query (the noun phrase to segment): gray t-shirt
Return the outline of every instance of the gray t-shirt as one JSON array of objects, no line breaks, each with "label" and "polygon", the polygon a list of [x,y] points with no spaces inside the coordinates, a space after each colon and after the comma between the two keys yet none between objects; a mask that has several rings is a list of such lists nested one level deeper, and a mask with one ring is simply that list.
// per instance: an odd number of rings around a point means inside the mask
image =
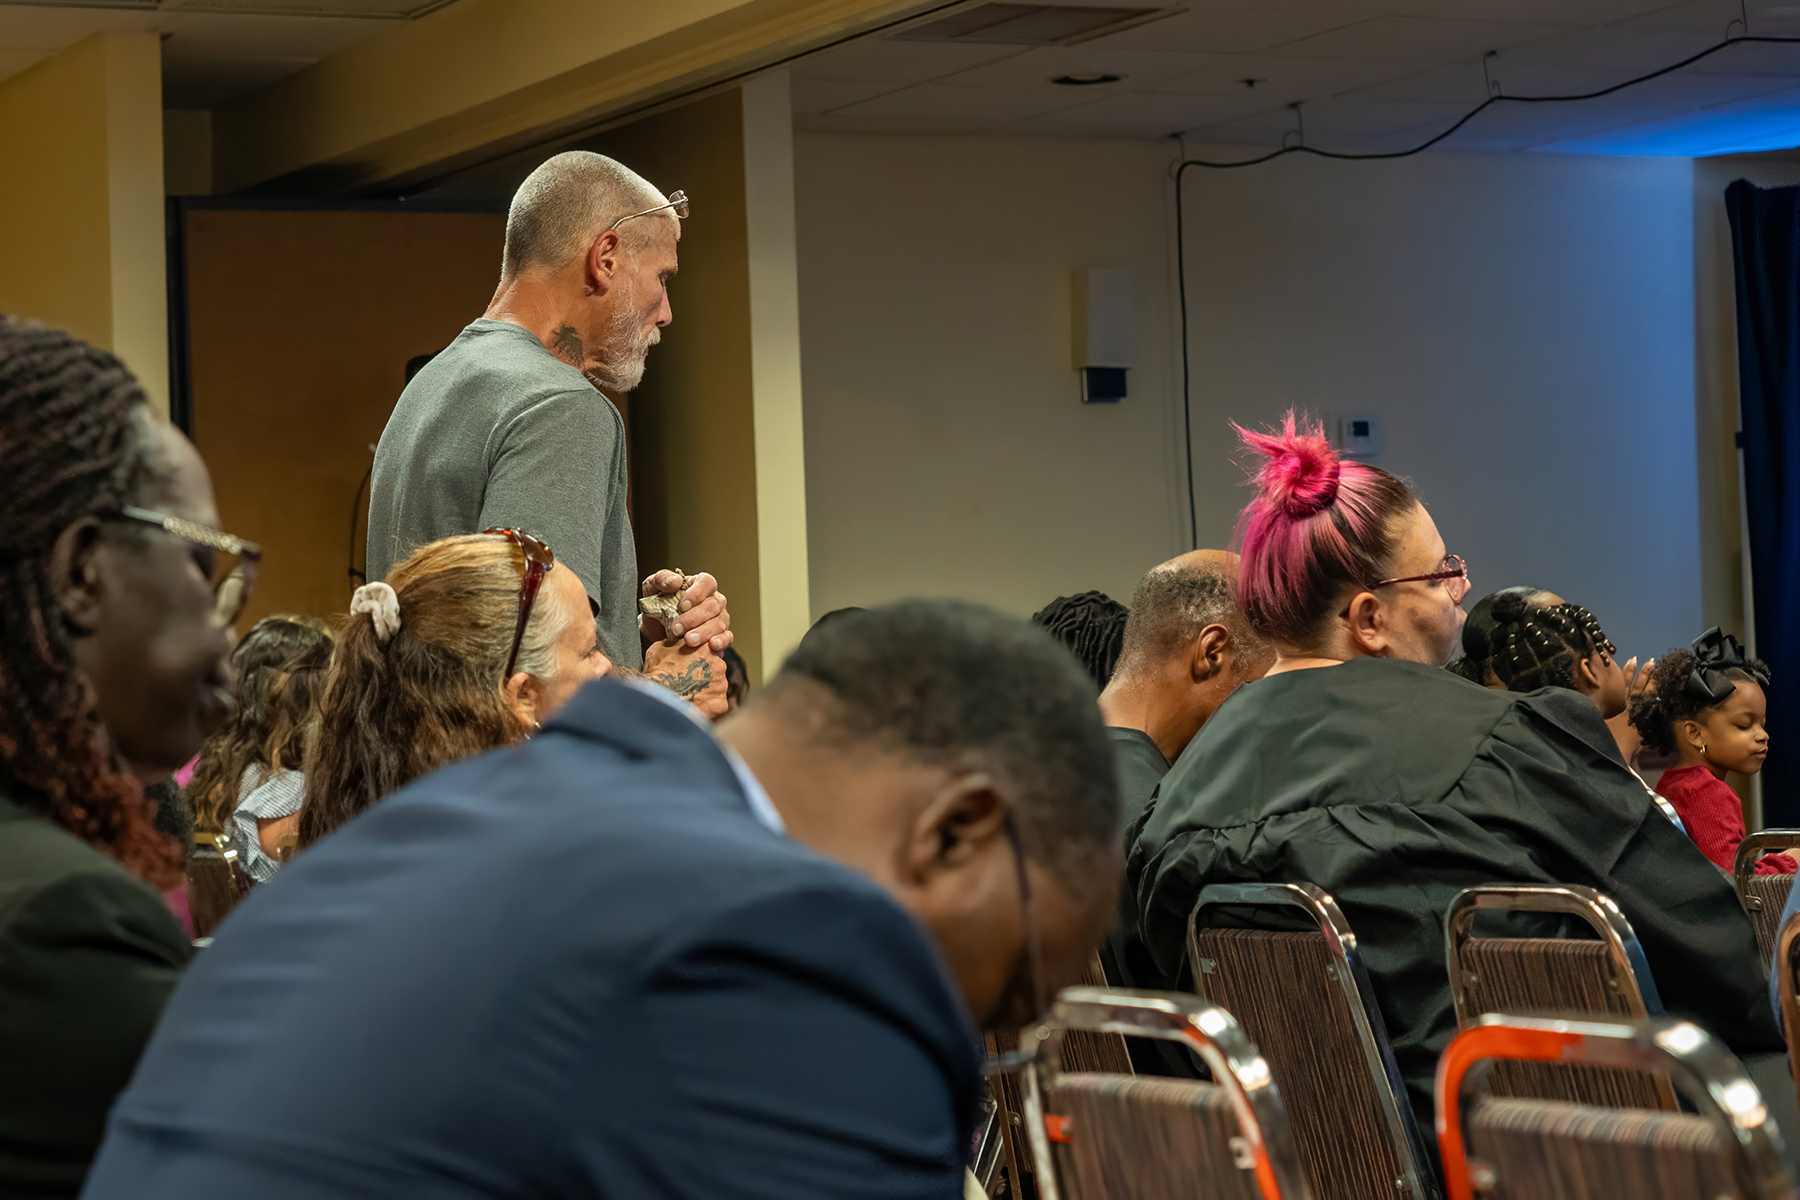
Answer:
[{"label": "gray t-shirt", "polygon": [[573,570],[600,608],[595,624],[601,644],[611,661],[639,670],[643,663],[636,604],[639,587],[635,549],[627,512],[627,464],[625,427],[618,410],[573,367],[552,355],[534,335],[517,325],[481,318],[471,324],[409,382],[382,434],[376,453],[371,487],[366,570],[370,580],[381,580],[416,548],[436,539],[501,526],[519,528],[547,542],[559,562]]}]

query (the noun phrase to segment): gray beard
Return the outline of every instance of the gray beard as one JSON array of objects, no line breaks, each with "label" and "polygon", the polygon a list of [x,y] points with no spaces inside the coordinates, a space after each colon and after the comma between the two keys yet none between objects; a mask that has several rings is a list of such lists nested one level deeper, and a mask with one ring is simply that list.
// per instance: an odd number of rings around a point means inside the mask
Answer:
[{"label": "gray beard", "polygon": [[587,373],[592,381],[607,391],[627,393],[637,389],[646,370],[648,350],[660,341],[660,329],[653,326],[645,333],[639,333],[643,316],[630,301],[635,298],[628,295],[621,311],[616,312],[608,324],[601,349],[602,362]]}]

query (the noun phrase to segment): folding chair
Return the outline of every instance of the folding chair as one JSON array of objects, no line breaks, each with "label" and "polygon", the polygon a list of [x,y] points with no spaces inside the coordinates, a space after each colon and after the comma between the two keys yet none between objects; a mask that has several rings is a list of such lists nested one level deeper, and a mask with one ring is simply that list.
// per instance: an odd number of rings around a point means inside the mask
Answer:
[{"label": "folding chair", "polygon": [[1781,917],[1796,876],[1791,874],[1755,876],[1755,865],[1767,853],[1800,849],[1800,829],[1770,829],[1747,835],[1740,843],[1734,858],[1733,881],[1742,903],[1751,918],[1764,967],[1768,968],[1773,960]]},{"label": "folding chair", "polygon": [[[1041,1040],[1037,1057],[1023,1069],[1025,1123],[1040,1200],[1174,1200],[1200,1195],[1219,1200],[1311,1200],[1283,1107],[1268,1065],[1226,1011],[1180,993],[1082,987],[1062,991],[1047,1022],[1034,1032]],[[1216,1082],[1136,1077],[1126,1074],[1062,1071],[1066,1038],[1078,1031],[1173,1040],[1186,1044],[1207,1064]]]},{"label": "folding chair", "polygon": [[[1489,1015],[1457,1035],[1441,1057],[1437,1073],[1436,1122],[1449,1200],[1469,1200],[1478,1191],[1513,1200],[1796,1200],[1777,1132],[1758,1089],[1735,1057],[1695,1024],[1664,1016],[1627,1022]],[[1675,1079],[1695,1113],[1593,1107],[1565,1102],[1482,1097],[1466,1100],[1496,1060],[1566,1063],[1660,1075]]]},{"label": "folding chair", "polygon": [[[1004,1167],[1013,1187],[1012,1196],[1024,1193],[1019,1176],[1032,1170],[1031,1158],[1024,1147],[1018,1144],[1023,1124],[1023,1102],[1018,1079],[1009,1073],[989,1078],[987,1102],[992,1105],[991,1119],[985,1119],[978,1135],[973,1159],[986,1168],[974,1170],[978,1183],[991,1195],[995,1194],[1000,1167]],[[1072,1029],[1062,1045],[1063,1060],[1075,1071],[1130,1075],[1133,1071],[1123,1037],[1117,1034]],[[1104,969],[1096,953],[1083,971],[1082,986],[1106,988]],[[988,1049],[996,1055],[1018,1050],[1017,1035],[1002,1033],[986,1035]]]},{"label": "folding chair", "polygon": [[238,850],[224,833],[195,831],[193,851],[186,865],[189,907],[197,939],[209,938],[222,919],[249,890],[251,881],[237,861]]},{"label": "folding chair", "polygon": [[[1462,889],[1448,906],[1445,927],[1446,966],[1459,1027],[1467,1029],[1484,1013],[1526,1014],[1555,1012],[1631,1019],[1662,1015],[1662,1006],[1645,957],[1627,918],[1610,898],[1590,888],[1573,885],[1493,884]],[[1495,1072],[1495,1094],[1618,1107],[1674,1110],[1677,1104],[1667,1079],[1564,1065],[1506,1064]],[[1577,916],[1595,931],[1598,940],[1567,938],[1476,938],[1472,929],[1478,913],[1523,911]]]},{"label": "folding chair", "polygon": [[[1307,1179],[1319,1200],[1432,1200],[1440,1194],[1352,931],[1331,896],[1312,884],[1213,885],[1203,888],[1189,920],[1188,947],[1195,994],[1230,1011],[1268,1062],[1285,1104]],[[1202,914],[1220,906],[1299,909],[1315,928],[1305,933],[1206,927]]]}]

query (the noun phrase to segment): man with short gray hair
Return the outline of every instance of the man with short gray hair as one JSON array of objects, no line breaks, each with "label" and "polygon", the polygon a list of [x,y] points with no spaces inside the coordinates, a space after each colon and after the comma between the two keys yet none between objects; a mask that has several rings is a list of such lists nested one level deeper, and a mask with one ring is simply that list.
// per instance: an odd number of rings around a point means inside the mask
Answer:
[{"label": "man with short gray hair", "polygon": [[[366,573],[375,581],[425,542],[495,527],[519,528],[543,540],[583,583],[593,604],[601,647],[615,666],[643,670],[715,717],[725,712],[725,669],[717,655],[732,643],[726,600],[711,575],[662,570],[640,581],[628,512],[625,422],[600,389],[629,393],[642,379],[648,352],[673,318],[666,288],[677,269],[677,245],[689,205],[683,192],[664,195],[627,167],[599,154],[572,150],[548,159],[519,186],[509,210],[500,284],[486,312],[413,377],[395,407],[377,449],[371,487]],[[681,610],[669,624],[638,613],[638,597],[680,593]]]}]

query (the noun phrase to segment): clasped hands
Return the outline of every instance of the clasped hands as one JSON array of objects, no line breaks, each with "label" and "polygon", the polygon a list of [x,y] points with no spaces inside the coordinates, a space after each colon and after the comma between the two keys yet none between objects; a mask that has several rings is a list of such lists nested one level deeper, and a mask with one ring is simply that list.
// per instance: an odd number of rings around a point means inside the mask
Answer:
[{"label": "clasped hands", "polygon": [[717,580],[707,572],[688,576],[677,570],[663,569],[645,578],[641,587],[640,596],[681,594],[679,613],[666,629],[663,621],[646,613],[638,618],[645,651],[644,674],[691,702],[704,716],[716,721],[728,711],[726,669],[719,655],[733,642],[726,596],[718,590]]}]

